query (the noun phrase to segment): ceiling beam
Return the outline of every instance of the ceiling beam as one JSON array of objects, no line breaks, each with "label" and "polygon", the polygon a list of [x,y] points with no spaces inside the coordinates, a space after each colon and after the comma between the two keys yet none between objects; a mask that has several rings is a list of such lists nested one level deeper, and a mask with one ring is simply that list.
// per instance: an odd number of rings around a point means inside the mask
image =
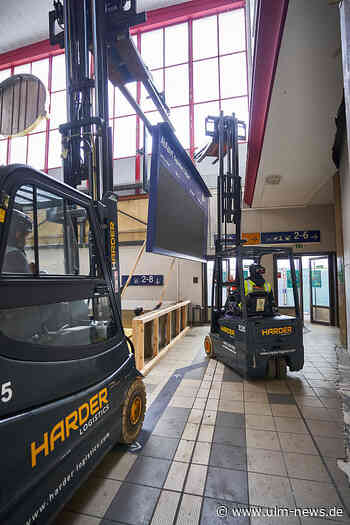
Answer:
[{"label": "ceiling beam", "polygon": [[253,63],[251,98],[246,176],[245,181],[244,201],[248,206],[252,206],[263,144],[273,85],[288,7],[289,0],[259,0],[257,8],[255,45]]}]

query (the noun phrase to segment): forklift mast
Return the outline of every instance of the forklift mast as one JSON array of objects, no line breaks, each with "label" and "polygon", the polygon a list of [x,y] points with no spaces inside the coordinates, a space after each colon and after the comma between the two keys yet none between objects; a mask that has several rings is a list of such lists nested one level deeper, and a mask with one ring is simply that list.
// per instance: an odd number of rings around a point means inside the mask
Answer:
[{"label": "forklift mast", "polygon": [[239,246],[244,242],[241,238],[241,178],[239,174],[239,165],[238,140],[245,140],[246,136],[246,125],[243,121],[237,120],[234,114],[231,116],[224,116],[222,111],[219,117],[208,116],[205,121],[206,131],[206,135],[212,137],[212,141],[216,146],[216,151],[219,163],[219,173],[217,179],[217,234],[215,242],[214,285],[212,288],[212,303],[219,311],[222,307],[222,284],[223,278],[222,267],[223,253],[227,249],[228,235],[228,225],[235,224],[234,245]]},{"label": "forklift mast", "polygon": [[[169,110],[163,98],[153,84],[151,76],[134,46],[130,36],[130,27],[142,23],[146,20],[145,13],[136,13],[136,0],[63,0],[54,0],[54,8],[49,14],[50,43],[65,49],[67,106],[68,122],[59,127],[62,138],[62,151],[64,182],[70,186],[76,188],[85,182],[88,192],[94,200],[105,234],[104,240],[107,263],[119,301],[120,280],[119,273],[117,207],[117,196],[114,192],[113,175],[112,130],[109,125],[108,80],[118,87],[143,121],[149,132],[152,132],[152,126],[137,103],[131,96],[125,84],[134,81],[142,81],[149,94],[163,118],[171,125],[168,116]],[[68,252],[75,249],[71,246],[66,246],[66,262],[77,258]]]}]

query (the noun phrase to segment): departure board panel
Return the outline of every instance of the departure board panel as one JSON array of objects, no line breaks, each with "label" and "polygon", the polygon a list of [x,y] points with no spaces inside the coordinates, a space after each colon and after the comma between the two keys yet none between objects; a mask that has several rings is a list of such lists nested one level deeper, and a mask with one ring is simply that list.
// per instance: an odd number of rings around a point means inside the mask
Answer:
[{"label": "departure board panel", "polygon": [[147,251],[165,255],[204,261],[206,260],[208,223],[208,200],[210,194],[198,171],[170,128],[165,122],[154,126],[151,168],[147,239]]}]

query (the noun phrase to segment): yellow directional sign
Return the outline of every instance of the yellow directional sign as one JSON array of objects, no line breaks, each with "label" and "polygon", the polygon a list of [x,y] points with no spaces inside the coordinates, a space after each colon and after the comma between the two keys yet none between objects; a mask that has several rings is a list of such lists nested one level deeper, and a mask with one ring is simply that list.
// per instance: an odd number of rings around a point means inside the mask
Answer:
[{"label": "yellow directional sign", "polygon": [[257,245],[261,243],[261,236],[259,232],[254,232],[256,233],[243,233],[242,235],[242,239],[248,241],[244,244],[249,245]]}]

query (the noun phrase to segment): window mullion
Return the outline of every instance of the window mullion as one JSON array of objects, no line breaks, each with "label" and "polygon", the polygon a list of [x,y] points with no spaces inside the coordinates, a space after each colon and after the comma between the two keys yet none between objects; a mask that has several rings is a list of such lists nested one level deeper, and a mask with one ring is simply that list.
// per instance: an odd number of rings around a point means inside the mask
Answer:
[{"label": "window mullion", "polygon": [[[45,154],[44,172],[48,173],[48,168],[49,146],[50,138],[49,131],[50,121],[48,118],[46,121],[46,129]],[[49,58],[49,68],[48,89],[48,94],[50,102],[49,110],[49,114],[51,110],[51,100],[52,78],[52,68],[53,60],[51,55]]]},{"label": "window mullion", "polygon": [[190,114],[189,118],[190,126],[190,155],[193,160],[194,157],[195,146],[194,141],[194,104],[193,81],[193,22],[191,18],[188,22],[189,46],[189,108]]},{"label": "window mullion", "polygon": [[36,186],[32,186],[33,192],[33,219],[34,225],[33,223],[34,229],[34,254],[35,260],[34,264],[35,268],[34,270],[34,274],[38,276],[39,274],[39,252],[38,241],[39,243],[38,236],[38,219],[37,196],[37,190]]}]

